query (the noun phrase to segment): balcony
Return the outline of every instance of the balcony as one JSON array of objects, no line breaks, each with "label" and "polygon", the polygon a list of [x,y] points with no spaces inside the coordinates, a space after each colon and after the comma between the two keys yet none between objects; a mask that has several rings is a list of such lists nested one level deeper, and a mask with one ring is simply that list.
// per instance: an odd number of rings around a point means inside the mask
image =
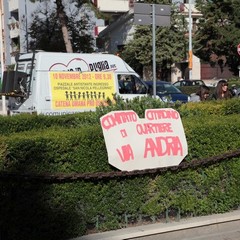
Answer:
[{"label": "balcony", "polygon": [[18,21],[17,22],[15,18],[11,17],[9,20],[8,25],[10,32],[10,37],[11,39],[16,38],[18,38],[20,34],[19,22]]},{"label": "balcony", "polygon": [[120,13],[127,12],[129,10],[131,3],[131,1],[127,0],[99,0],[95,3],[97,3],[97,8],[102,12],[122,12]]}]

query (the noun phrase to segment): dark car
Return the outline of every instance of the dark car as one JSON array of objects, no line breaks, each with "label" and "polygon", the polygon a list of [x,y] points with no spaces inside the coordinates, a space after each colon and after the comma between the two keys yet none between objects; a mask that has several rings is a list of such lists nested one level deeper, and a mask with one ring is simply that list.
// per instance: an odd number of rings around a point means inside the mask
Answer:
[{"label": "dark car", "polygon": [[[164,102],[171,101],[169,102],[174,102],[179,101],[185,103],[189,101],[189,96],[185,94],[182,93],[179,89],[174,86],[169,82],[163,81],[156,81],[156,95],[160,97]],[[153,95],[153,81],[145,81],[148,87],[149,94]]]}]

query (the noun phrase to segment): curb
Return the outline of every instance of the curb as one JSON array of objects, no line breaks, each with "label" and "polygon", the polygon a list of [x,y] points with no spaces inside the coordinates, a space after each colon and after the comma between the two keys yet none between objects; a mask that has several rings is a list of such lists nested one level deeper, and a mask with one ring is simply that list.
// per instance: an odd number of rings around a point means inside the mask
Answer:
[{"label": "curb", "polygon": [[193,228],[204,227],[210,227],[214,225],[222,224],[230,222],[240,221],[240,210],[236,210],[228,213],[209,215],[211,216],[195,217],[181,220],[180,222],[160,223],[151,224],[140,226],[127,228],[111,231],[93,234],[87,235],[80,237],[72,239],[73,240],[124,240],[152,235],[172,233],[176,231],[185,230],[189,230]]}]

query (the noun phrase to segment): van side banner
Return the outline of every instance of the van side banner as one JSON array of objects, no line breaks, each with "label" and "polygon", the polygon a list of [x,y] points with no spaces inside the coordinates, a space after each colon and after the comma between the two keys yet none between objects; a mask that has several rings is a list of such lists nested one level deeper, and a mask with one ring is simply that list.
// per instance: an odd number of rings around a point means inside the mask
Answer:
[{"label": "van side banner", "polygon": [[52,98],[52,109],[56,110],[65,109],[88,109],[95,108],[100,105],[100,103],[104,101],[108,98],[112,100],[113,98],[113,94],[116,93],[114,81],[114,76],[113,72],[86,72],[82,73],[78,72],[65,71],[63,72],[50,72],[51,100]]},{"label": "van side banner", "polygon": [[108,154],[108,160],[111,165],[123,171],[128,171],[149,169],[179,165],[188,153],[188,147],[180,115],[176,110],[169,108],[164,108],[162,109],[147,109],[145,112],[145,119],[139,118],[137,114],[132,110],[126,111],[114,111],[102,116],[100,120]]}]

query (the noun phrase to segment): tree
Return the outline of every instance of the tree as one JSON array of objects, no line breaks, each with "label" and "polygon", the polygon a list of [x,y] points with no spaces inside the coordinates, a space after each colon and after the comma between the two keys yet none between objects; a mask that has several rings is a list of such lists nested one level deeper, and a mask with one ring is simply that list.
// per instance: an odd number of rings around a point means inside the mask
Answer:
[{"label": "tree", "polygon": [[[176,62],[183,61],[186,57],[186,41],[185,32],[184,17],[180,14],[176,5],[172,5],[171,23],[171,27],[156,27],[156,63],[158,75],[157,78],[163,79],[167,79],[167,75],[168,75],[172,64]],[[145,68],[144,73],[147,68],[152,74],[152,26],[145,26],[137,25],[133,37],[133,39],[126,44],[123,51],[121,55],[131,66],[139,72],[141,71],[141,68]],[[159,0],[154,2],[157,4],[170,4],[170,1],[163,1]],[[147,1],[151,3],[153,1]]]},{"label": "tree", "polygon": [[[29,35],[31,39],[29,42],[30,44],[29,48],[33,50],[39,49],[47,51],[52,51],[65,52],[66,50],[62,33],[61,26],[58,18],[56,14],[56,10],[50,8],[47,4],[44,8],[38,9],[34,14],[32,23],[29,30]],[[79,13],[78,8],[69,12],[67,25],[68,31],[71,37],[71,47],[74,52],[93,52],[93,38],[90,34],[89,28],[90,28],[89,20],[86,16],[79,19]]]},{"label": "tree", "polygon": [[196,0],[196,5],[197,9],[201,11],[202,17],[199,22],[198,27],[193,39],[193,48],[195,55],[205,61],[209,62],[213,65],[218,64],[222,67],[226,65],[230,66],[235,75],[238,71],[237,66],[240,65],[239,61],[239,57],[237,53],[237,46],[240,40],[240,0]]},{"label": "tree", "polygon": [[57,6],[57,16],[59,19],[61,26],[64,42],[66,47],[66,51],[72,53],[70,52],[74,52],[73,51],[70,39],[69,33],[67,27],[67,21],[68,19],[63,7],[62,0],[56,0],[55,2]]},{"label": "tree", "polygon": [[[64,9],[63,2],[62,0],[55,0],[54,2],[56,5],[57,12],[56,10],[56,12],[59,19],[60,25],[61,23],[61,28],[64,41],[66,49],[66,52],[73,52],[72,46],[68,30],[67,26],[68,18],[68,17]],[[86,0],[69,0],[68,2],[69,4],[75,2],[77,7],[80,7],[87,2],[90,2]],[[32,2],[43,1],[41,0],[29,0]],[[46,1],[53,1],[51,0],[43,0]]]}]

